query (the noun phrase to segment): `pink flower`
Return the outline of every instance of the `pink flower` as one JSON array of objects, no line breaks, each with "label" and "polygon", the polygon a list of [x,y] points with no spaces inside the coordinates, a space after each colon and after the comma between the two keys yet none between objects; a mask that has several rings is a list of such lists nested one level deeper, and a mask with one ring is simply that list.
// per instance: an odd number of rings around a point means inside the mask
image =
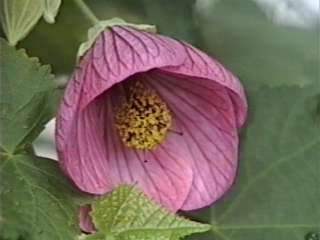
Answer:
[{"label": "pink flower", "polygon": [[115,26],[104,31],[83,58],[68,84],[57,118],[56,141],[61,166],[65,172],[80,189],[86,192],[99,195],[111,191],[116,185],[135,183],[149,196],[159,203],[173,211],[197,209],[209,205],[218,199],[230,188],[236,175],[238,154],[238,130],[245,121],[247,108],[245,95],[241,85],[237,78],[219,63],[202,52],[187,44],[173,39],[123,26]]}]

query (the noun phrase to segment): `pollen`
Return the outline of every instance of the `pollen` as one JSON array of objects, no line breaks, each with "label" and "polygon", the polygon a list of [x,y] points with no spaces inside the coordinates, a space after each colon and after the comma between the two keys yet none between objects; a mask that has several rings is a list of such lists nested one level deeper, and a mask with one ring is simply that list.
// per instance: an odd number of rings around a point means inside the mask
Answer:
[{"label": "pollen", "polygon": [[157,95],[155,91],[147,87],[141,81],[136,81],[133,85],[129,87],[128,95],[126,99],[123,99],[121,104],[115,115],[115,124],[121,139],[125,146],[139,150],[152,150],[154,149],[165,140],[168,131],[172,123],[172,115],[165,102]]}]

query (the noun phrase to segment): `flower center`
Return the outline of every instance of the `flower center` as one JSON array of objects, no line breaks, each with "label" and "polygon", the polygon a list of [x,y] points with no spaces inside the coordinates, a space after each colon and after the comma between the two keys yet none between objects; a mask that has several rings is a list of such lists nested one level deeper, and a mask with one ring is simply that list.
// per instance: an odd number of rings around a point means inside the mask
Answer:
[{"label": "flower center", "polygon": [[138,81],[129,88],[129,95],[127,99],[123,101],[119,109],[116,113],[115,118],[116,124],[115,124],[121,139],[126,146],[139,150],[151,150],[156,148],[159,144],[163,142],[172,123],[172,116],[165,102],[152,90],[148,88],[141,82]]}]

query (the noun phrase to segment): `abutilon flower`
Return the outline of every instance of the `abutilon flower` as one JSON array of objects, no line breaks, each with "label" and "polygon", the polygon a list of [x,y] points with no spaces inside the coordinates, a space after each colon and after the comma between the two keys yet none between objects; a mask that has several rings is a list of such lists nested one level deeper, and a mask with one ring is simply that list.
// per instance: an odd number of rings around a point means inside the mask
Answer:
[{"label": "abutilon flower", "polygon": [[64,171],[81,190],[98,195],[111,191],[116,186],[122,184],[135,184],[151,198],[172,211],[197,209],[209,205],[221,197],[233,183],[237,169],[238,149],[238,130],[245,121],[247,109],[245,94],[239,80],[229,71],[219,63],[202,52],[186,43],[163,36],[139,30],[129,26],[114,26],[108,28],[98,36],[92,46],[83,57],[68,83],[57,118],[56,141],[61,166]]}]

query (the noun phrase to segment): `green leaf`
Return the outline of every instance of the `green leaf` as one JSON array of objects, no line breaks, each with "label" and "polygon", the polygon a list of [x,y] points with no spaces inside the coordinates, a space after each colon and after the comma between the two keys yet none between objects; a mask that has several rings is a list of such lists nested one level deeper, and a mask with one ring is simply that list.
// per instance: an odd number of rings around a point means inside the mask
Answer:
[{"label": "green leaf", "polygon": [[27,36],[27,35],[38,21],[42,15],[44,10],[44,0],[23,0],[25,1],[17,0],[0,0],[0,17],[3,29],[8,39],[8,40],[11,45],[16,45],[18,41],[22,39]]},{"label": "green leaf", "polygon": [[303,240],[311,232],[320,232],[320,209],[319,205],[320,193],[320,180],[319,176],[320,168],[320,114],[319,110],[320,98],[320,91],[319,86],[312,88],[287,87],[277,88],[267,88],[249,93],[249,115],[248,125],[241,136],[241,153],[239,175],[234,186],[229,194],[211,208],[193,215],[203,220],[211,221],[213,228],[213,232],[199,239],[233,240],[269,240],[273,239],[280,240]]},{"label": "green leaf", "polygon": [[0,90],[1,94],[0,99],[0,108],[1,136],[0,143],[2,152],[7,152],[8,155],[18,152],[27,148],[43,129],[44,124],[52,118],[54,112],[51,97],[55,94],[53,76],[50,72],[50,66],[41,66],[37,59],[33,58],[29,58],[23,50],[17,51],[12,47],[8,46],[4,40],[0,39],[0,49],[1,47],[0,63],[1,67],[0,72]]},{"label": "green leaf", "polygon": [[60,8],[58,18],[55,24],[49,25],[44,21],[39,21],[36,27],[19,45],[25,48],[31,56],[36,56],[40,58],[43,63],[50,63],[56,74],[67,73],[69,74],[74,69],[75,59],[79,45],[85,40],[88,28],[90,27],[90,24],[73,1],[64,1]]},{"label": "green leaf", "polygon": [[245,85],[247,89],[256,89],[263,85],[274,86],[304,86],[319,81],[318,73],[320,64],[319,53],[319,44],[318,29],[304,29],[293,27],[282,26],[272,21],[253,0],[246,1],[225,0],[221,1],[211,1],[211,4],[201,11],[197,12],[196,17],[199,22],[199,27],[202,31],[203,41],[202,49],[207,50],[210,54],[229,67],[233,72],[237,74]]},{"label": "green leaf", "polygon": [[92,211],[91,215],[96,228],[98,229],[98,232],[93,239],[102,239],[101,234],[105,235],[106,239],[115,239],[124,240],[128,239],[151,240],[156,240],[160,239],[165,240],[177,240],[184,236],[199,232],[204,232],[210,229],[209,225],[193,222],[184,218],[177,216],[148,199],[143,193],[139,191],[133,186],[121,186],[116,189],[110,194],[103,198],[96,201],[92,206]]},{"label": "green leaf", "polygon": [[61,173],[55,161],[26,155],[16,155],[10,158],[1,159],[0,172],[1,179],[0,192],[1,209],[0,214],[0,239],[11,240],[23,239],[34,240],[74,240],[79,233],[77,215],[77,208],[73,202],[72,196],[78,196],[78,193],[73,190],[70,184]]},{"label": "green leaf", "polygon": [[44,14],[44,19],[49,23],[55,23],[55,18],[58,13],[61,4],[61,0],[44,0],[45,2]]}]

